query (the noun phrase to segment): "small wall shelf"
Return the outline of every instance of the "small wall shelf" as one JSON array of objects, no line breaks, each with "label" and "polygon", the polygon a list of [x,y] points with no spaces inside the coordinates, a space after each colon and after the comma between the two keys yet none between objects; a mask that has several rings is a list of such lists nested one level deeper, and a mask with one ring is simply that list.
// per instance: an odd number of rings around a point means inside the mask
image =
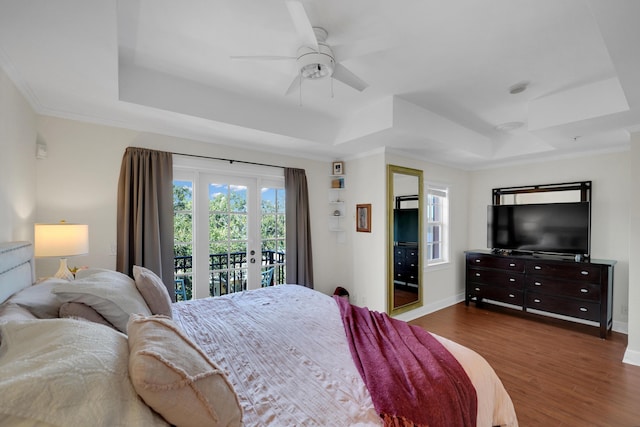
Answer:
[{"label": "small wall shelf", "polygon": [[345,183],[345,175],[330,175],[330,185],[328,193],[329,199],[329,231],[336,232],[345,232],[345,218],[346,214],[344,197]]}]

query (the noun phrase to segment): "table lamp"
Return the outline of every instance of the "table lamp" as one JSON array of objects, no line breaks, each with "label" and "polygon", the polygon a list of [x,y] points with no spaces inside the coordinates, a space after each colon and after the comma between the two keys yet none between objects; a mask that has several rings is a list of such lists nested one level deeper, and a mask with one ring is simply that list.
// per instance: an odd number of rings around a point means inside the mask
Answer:
[{"label": "table lamp", "polygon": [[36,257],[60,257],[60,267],[54,277],[73,281],[74,277],[67,265],[67,257],[88,254],[88,225],[78,224],[72,224],[61,221],[60,223],[54,224],[35,224],[35,248],[34,253]]}]

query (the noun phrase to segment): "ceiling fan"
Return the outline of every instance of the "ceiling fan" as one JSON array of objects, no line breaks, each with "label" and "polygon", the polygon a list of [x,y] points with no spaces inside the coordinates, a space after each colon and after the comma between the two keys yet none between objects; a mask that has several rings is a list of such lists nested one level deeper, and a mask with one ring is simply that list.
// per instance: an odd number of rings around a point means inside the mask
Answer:
[{"label": "ceiling fan", "polygon": [[326,42],[328,33],[324,28],[312,26],[301,0],[286,0],[287,7],[291,16],[298,35],[302,41],[301,47],[297,51],[297,56],[231,56],[232,59],[275,60],[296,60],[298,72],[286,92],[287,96],[299,87],[304,79],[319,79],[331,77],[359,91],[366,89],[369,85],[341,64],[336,61],[334,51]]}]

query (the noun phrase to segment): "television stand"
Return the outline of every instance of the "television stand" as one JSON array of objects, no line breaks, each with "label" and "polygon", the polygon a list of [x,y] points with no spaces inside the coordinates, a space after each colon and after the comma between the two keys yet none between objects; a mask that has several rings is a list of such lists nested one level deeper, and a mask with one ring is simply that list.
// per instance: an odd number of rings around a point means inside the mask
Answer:
[{"label": "television stand", "polygon": [[589,262],[577,262],[573,259],[563,259],[558,257],[529,254],[497,254],[487,250],[465,251],[466,263],[465,305],[473,301],[480,303],[484,301],[488,303],[494,302],[503,303],[518,307],[524,311],[533,310],[598,323],[600,337],[605,338],[612,325],[613,281],[613,268],[616,261],[594,259]]}]

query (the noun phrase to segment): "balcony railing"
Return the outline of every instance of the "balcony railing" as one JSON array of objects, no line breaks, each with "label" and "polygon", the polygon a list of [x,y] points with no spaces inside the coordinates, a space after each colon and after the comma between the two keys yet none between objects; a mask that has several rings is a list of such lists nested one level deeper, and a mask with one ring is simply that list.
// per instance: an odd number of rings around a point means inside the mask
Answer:
[{"label": "balcony railing", "polygon": [[[210,296],[216,296],[246,290],[246,273],[247,265],[246,252],[234,252],[230,253],[209,254],[209,280]],[[177,300],[192,299],[193,261],[191,256],[175,256],[174,261],[174,276],[176,280],[176,294]],[[262,286],[270,286],[276,284],[285,283],[285,253],[273,251],[262,251],[261,258],[262,272],[269,268],[274,268],[274,273],[271,282]]]}]

